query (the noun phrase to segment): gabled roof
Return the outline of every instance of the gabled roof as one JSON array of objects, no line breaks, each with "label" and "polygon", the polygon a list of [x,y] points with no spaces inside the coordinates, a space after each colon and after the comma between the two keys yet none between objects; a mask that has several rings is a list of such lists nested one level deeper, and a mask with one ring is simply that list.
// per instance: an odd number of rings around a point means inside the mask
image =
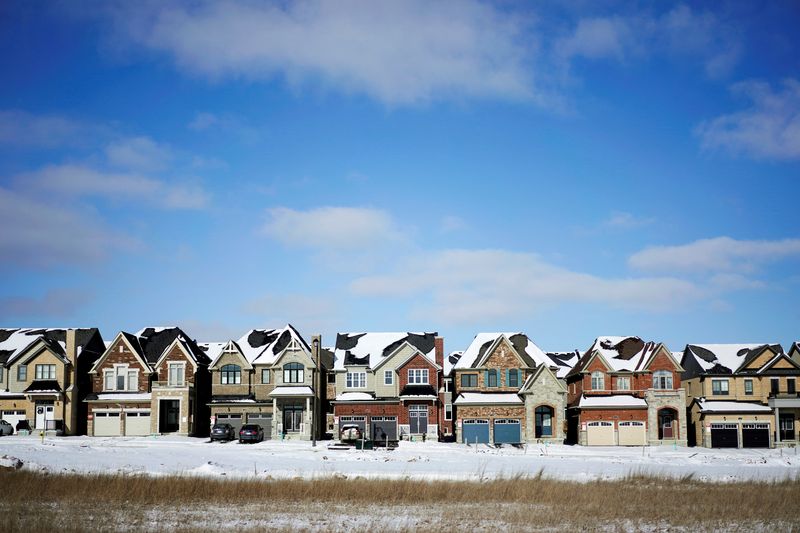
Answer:
[{"label": "gabled roof", "polygon": [[150,327],[144,328],[135,334],[137,338],[145,360],[152,366],[156,364],[164,353],[177,338],[185,346],[187,350],[197,363],[206,365],[211,362],[204,351],[179,327],[172,326],[170,327]]},{"label": "gabled roof", "polygon": [[213,363],[221,354],[223,350],[228,343],[224,342],[199,342],[198,345],[206,354]]},{"label": "gabled roof", "polygon": [[0,364],[11,364],[36,342],[41,339],[53,352],[62,357],[66,357],[66,330],[74,329],[76,334],[76,355],[79,359],[83,350],[92,340],[95,335],[99,335],[98,328],[1,328],[0,333]]},{"label": "gabled roof", "polygon": [[527,335],[519,332],[508,332],[504,333],[478,333],[469,346],[454,365],[454,369],[466,369],[479,367],[486,354],[504,339],[511,345],[519,357],[530,368],[534,368],[543,363],[549,366],[554,366],[553,362],[545,354]]},{"label": "gabled roof", "polygon": [[346,366],[364,366],[374,370],[385,358],[391,355],[402,345],[407,342],[435,365],[435,338],[439,335],[435,332],[414,333],[410,332],[371,332],[367,333],[338,333],[334,350],[334,370],[344,370]]},{"label": "gabled roof", "polygon": [[536,371],[527,378],[521,387],[519,391],[520,394],[530,393],[533,389],[534,382],[537,382],[542,374],[549,374],[554,380],[562,391],[566,393],[567,388],[563,381],[546,365],[539,365]]},{"label": "gabled roof", "polygon": [[689,367],[697,368],[696,374],[733,374],[768,348],[777,353],[783,353],[782,347],[778,344],[763,344],[687,344],[683,356],[683,361],[687,361]]},{"label": "gabled roof", "polygon": [[567,352],[547,352],[546,354],[553,362],[556,367],[556,376],[559,378],[564,378],[572,369],[577,363],[581,355],[578,349]]},{"label": "gabled roof", "polygon": [[294,340],[304,349],[310,353],[311,349],[307,342],[290,323],[279,329],[253,329],[244,334],[236,343],[245,358],[249,363],[272,364],[288,345]]},{"label": "gabled roof", "polygon": [[610,372],[640,372],[645,370],[652,359],[661,349],[672,359],[677,367],[681,370],[679,362],[672,356],[672,352],[661,343],[650,341],[645,341],[635,336],[601,336],[596,339],[593,344],[566,375],[571,376],[585,371],[593,359],[599,357]]},{"label": "gabled roof", "polygon": [[443,372],[444,376],[449,376],[451,373],[454,366],[459,360],[463,356],[464,351],[453,351],[444,359],[443,364]]}]

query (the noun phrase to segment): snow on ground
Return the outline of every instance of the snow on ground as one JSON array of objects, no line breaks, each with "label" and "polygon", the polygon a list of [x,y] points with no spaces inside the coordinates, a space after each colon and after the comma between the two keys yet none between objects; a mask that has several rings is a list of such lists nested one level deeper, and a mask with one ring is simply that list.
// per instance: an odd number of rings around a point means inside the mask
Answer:
[{"label": "snow on ground", "polygon": [[257,444],[211,443],[206,439],[170,436],[105,438],[99,437],[46,437],[43,443],[36,437],[15,435],[0,438],[0,463],[7,465],[19,458],[26,469],[54,472],[118,472],[157,475],[179,474],[185,475],[280,478],[311,478],[325,476],[467,480],[475,480],[543,473],[545,477],[581,481],[621,478],[630,474],[646,474],[679,477],[691,474],[699,480],[732,481],[796,478],[800,475],[800,458],[794,449],[737,449],[725,450],[666,446],[638,448],[527,445],[524,449],[511,448],[493,449],[483,445],[479,447],[431,442],[401,442],[396,450],[331,450],[327,448],[328,441],[319,442],[316,448],[306,441],[267,441]]}]

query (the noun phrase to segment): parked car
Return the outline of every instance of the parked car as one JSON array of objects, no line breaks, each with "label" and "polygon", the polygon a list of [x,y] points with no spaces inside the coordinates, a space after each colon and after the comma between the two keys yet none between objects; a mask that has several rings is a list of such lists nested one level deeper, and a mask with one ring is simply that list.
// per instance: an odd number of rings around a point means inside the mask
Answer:
[{"label": "parked car", "polygon": [[264,437],[264,433],[263,429],[260,425],[256,424],[246,424],[242,426],[239,432],[239,443],[250,442],[259,442],[263,441]]},{"label": "parked car", "polygon": [[340,436],[340,441],[356,441],[361,440],[362,436],[362,432],[359,426],[355,424],[346,424],[341,427]]},{"label": "parked car", "polygon": [[8,422],[4,420],[0,420],[0,436],[7,435],[11,435],[14,433],[14,429],[12,425]]},{"label": "parked car", "polygon": [[31,428],[29,422],[26,420],[20,420],[16,425],[16,431],[19,435],[20,431],[26,431],[30,432]]},{"label": "parked car", "polygon": [[213,425],[210,436],[211,441],[218,440],[232,440],[236,438],[236,433],[234,427],[227,423],[218,423]]}]

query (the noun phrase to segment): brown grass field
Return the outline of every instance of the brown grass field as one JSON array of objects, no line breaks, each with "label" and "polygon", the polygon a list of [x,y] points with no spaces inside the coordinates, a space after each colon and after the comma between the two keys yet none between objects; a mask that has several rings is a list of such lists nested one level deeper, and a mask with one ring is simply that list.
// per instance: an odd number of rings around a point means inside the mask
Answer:
[{"label": "brown grass field", "polygon": [[800,480],[722,484],[701,482],[690,478],[674,479],[633,476],[623,480],[582,483],[553,480],[539,476],[476,482],[320,478],[312,480],[227,479],[200,477],[154,477],[130,475],[57,475],[5,469],[0,472],[0,530],[13,532],[50,531],[199,531],[226,530],[249,531],[409,531],[437,529],[495,531],[800,531]]}]

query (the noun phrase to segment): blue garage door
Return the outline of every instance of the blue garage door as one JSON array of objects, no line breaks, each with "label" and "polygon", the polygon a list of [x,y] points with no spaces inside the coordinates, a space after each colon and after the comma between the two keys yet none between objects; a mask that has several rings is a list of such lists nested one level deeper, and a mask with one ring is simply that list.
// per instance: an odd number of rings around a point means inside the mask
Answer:
[{"label": "blue garage door", "polygon": [[464,442],[473,444],[476,443],[489,443],[489,421],[482,419],[465,419],[462,425]]},{"label": "blue garage door", "polygon": [[510,443],[521,443],[521,427],[520,420],[516,419],[498,419],[494,421],[494,440],[495,444]]}]

